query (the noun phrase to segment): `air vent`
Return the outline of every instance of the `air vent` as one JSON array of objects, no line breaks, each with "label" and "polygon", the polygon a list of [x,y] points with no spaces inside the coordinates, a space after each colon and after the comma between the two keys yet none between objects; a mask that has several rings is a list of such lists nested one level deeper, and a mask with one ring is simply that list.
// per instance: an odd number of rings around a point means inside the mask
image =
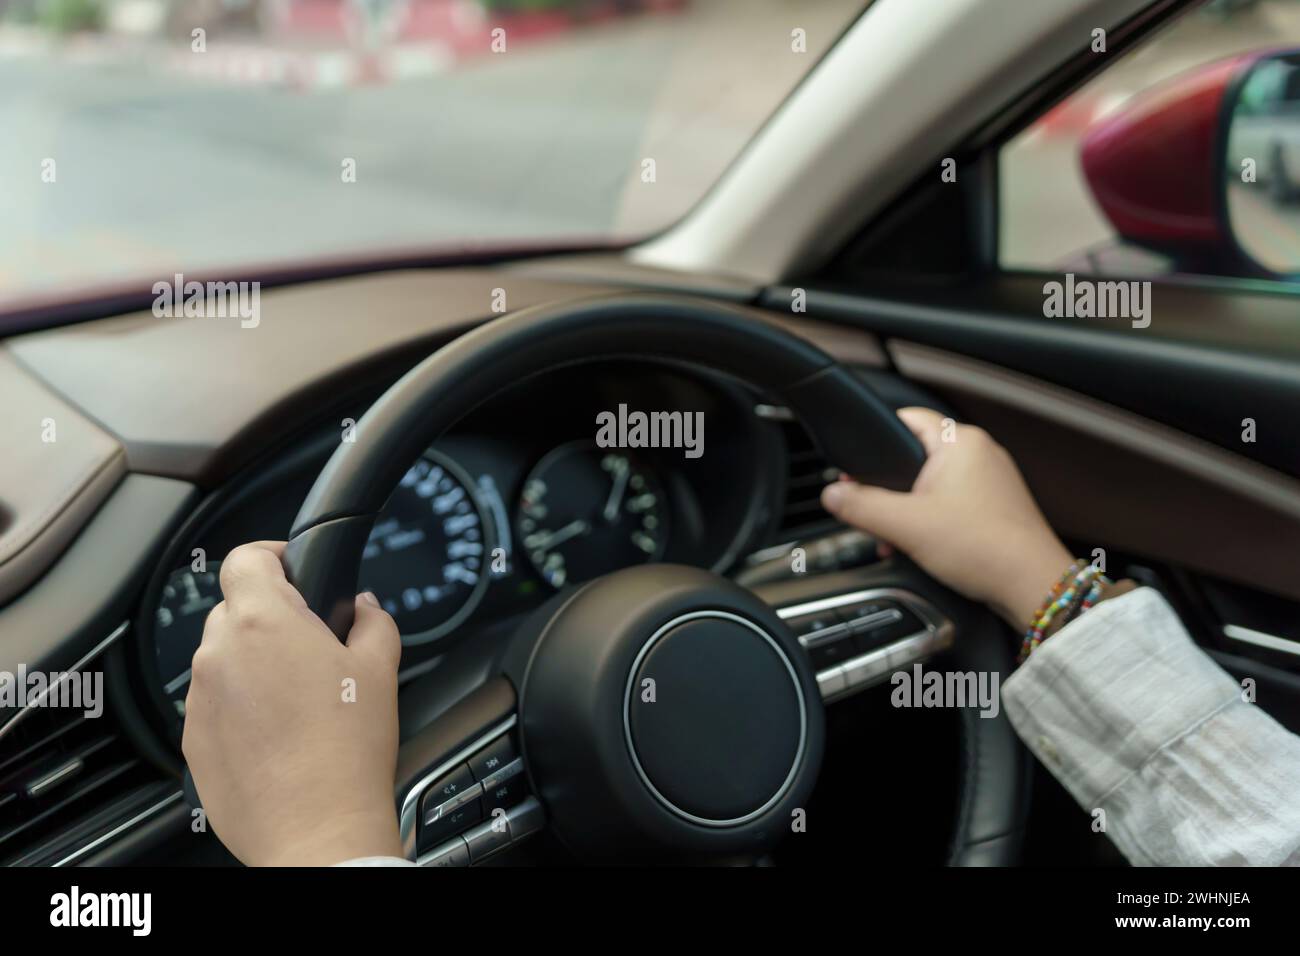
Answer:
[{"label": "air vent", "polygon": [[[140,760],[122,736],[117,722],[106,707],[98,717],[87,717],[82,710],[36,707],[25,712],[0,738],[0,861],[25,862],[40,855],[36,848],[62,842],[85,818],[114,803],[141,784]],[[147,776],[151,782],[157,775],[151,772]]]},{"label": "air vent", "polygon": [[838,471],[831,467],[802,425],[793,419],[779,420],[787,444],[787,490],[777,538],[782,542],[806,538],[825,531],[836,523],[820,505],[820,494],[825,485],[837,477]]}]

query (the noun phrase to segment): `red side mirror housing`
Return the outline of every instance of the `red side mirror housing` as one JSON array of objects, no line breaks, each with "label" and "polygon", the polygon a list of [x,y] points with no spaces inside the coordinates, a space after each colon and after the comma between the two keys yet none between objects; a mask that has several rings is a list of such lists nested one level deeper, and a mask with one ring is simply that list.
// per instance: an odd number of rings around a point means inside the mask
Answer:
[{"label": "red side mirror housing", "polygon": [[1238,81],[1263,54],[1253,52],[1205,65],[1136,95],[1118,111],[1093,123],[1083,137],[1080,156],[1084,175],[1098,204],[1121,238],[1171,256],[1185,266],[1205,261],[1221,263],[1233,244],[1222,202],[1222,133],[1226,110]]}]

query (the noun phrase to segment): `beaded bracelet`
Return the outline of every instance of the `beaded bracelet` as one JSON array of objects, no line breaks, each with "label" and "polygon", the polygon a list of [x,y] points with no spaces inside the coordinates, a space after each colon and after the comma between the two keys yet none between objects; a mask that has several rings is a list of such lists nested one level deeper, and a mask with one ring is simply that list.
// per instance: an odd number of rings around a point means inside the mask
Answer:
[{"label": "beaded bracelet", "polygon": [[1078,613],[1080,615],[1087,611],[1097,603],[1104,589],[1105,585],[1111,583],[1108,578],[1103,575],[1098,577],[1089,593],[1080,606]]},{"label": "beaded bracelet", "polygon": [[1054,605],[1082,571],[1086,570],[1087,566],[1082,560],[1075,560],[1053,586],[1042,604],[1030,619],[1030,631],[1032,631],[1035,624],[1051,611]]},{"label": "beaded bracelet", "polygon": [[1043,615],[1064,589],[1067,584],[1080,569],[1082,565],[1081,560],[1075,560],[1049,592],[1048,596],[1032,617],[1031,624]]},{"label": "beaded bracelet", "polygon": [[1066,587],[1055,600],[1049,602],[1044,610],[1032,623],[1026,634],[1022,650],[1025,656],[1041,643],[1047,630],[1061,611],[1070,611],[1060,619],[1064,622],[1073,611],[1077,603],[1087,592],[1086,584],[1100,573],[1093,565],[1086,565],[1071,578],[1068,571],[1063,581],[1067,581]]},{"label": "beaded bracelet", "polygon": [[1085,612],[1097,603],[1108,580],[1094,565],[1088,564],[1080,568],[1082,561],[1075,561],[1051,590],[1046,601],[1035,615],[1023,639],[1018,661],[1022,663],[1045,639],[1046,632],[1058,615],[1062,624]]}]

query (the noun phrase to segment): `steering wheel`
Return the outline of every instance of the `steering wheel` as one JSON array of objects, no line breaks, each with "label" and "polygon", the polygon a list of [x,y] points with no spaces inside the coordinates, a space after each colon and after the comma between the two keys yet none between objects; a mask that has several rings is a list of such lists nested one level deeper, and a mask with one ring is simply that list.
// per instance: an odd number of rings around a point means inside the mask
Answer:
[{"label": "steering wheel", "polygon": [[[845,597],[894,595],[919,624],[909,646],[915,658],[948,646],[948,666],[1005,672],[1010,651],[989,612],[965,602],[907,563],[893,560],[856,574],[818,576],[763,596],[701,569],[656,563],[617,571],[559,593],[530,617],[485,667],[486,678],[403,743],[396,786],[402,837],[409,856],[439,865],[464,865],[546,826],[580,859],[739,862],[762,859],[807,803],[820,767],[824,742],[823,700],[844,690],[816,671],[807,647],[786,622],[792,611],[843,606]],[[411,462],[466,413],[529,375],[598,358],[635,357],[688,362],[733,376],[779,397],[800,417],[829,461],[861,481],[896,489],[909,489],[925,457],[918,441],[865,382],[814,346],[745,308],[674,296],[620,295],[528,309],[484,324],[441,348],[396,382],[357,422],[354,442],[340,445],[320,474],[295,519],[284,557],[288,577],[341,641],[350,630],[361,556],[374,520]],[[982,718],[964,710],[962,773],[950,862],[1004,864],[1016,860],[1023,822],[1027,760],[1004,716]],[[873,657],[882,678],[902,653],[890,644]]]}]

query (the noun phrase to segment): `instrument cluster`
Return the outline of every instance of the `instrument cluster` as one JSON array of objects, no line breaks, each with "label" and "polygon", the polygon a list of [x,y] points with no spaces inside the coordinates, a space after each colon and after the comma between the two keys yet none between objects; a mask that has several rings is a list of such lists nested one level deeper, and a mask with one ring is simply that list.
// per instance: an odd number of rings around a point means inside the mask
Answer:
[{"label": "instrument cluster", "polygon": [[[357,589],[372,591],[397,622],[404,644],[403,667],[421,663],[481,626],[527,612],[558,591],[633,564],[670,560],[724,571],[763,542],[779,514],[784,485],[784,446],[778,429],[754,416],[754,396],[741,387],[694,371],[631,363],[608,363],[538,375],[478,410],[411,464],[374,523],[360,566]],[[149,637],[144,652],[164,707],[183,714],[191,658],[201,639],[205,616],[220,599],[220,559],[242,541],[286,538],[297,508],[337,442],[336,435],[323,436],[213,495],[178,534],[145,598],[140,627]],[[698,454],[671,447],[610,447],[596,438],[598,416],[622,405],[694,414],[706,426]]]}]

